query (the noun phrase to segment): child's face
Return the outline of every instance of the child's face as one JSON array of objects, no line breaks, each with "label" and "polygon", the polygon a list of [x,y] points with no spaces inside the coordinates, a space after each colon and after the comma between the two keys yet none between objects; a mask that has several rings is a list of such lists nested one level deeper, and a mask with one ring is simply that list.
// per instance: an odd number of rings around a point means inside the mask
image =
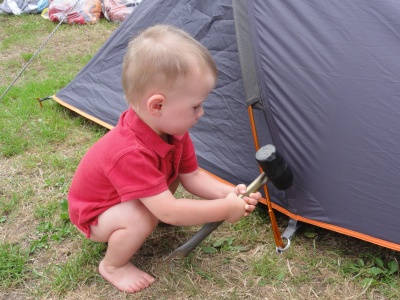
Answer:
[{"label": "child's face", "polygon": [[205,72],[202,74],[194,74],[185,79],[172,91],[168,93],[163,111],[161,115],[160,126],[159,128],[162,133],[172,135],[183,135],[188,130],[195,125],[204,112],[202,104],[213,88],[215,83],[214,78],[210,72]]}]

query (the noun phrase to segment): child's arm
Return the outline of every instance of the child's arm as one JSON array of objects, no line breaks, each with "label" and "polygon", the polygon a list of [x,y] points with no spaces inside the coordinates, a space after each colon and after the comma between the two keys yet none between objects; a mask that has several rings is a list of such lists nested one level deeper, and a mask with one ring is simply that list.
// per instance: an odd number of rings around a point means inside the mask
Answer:
[{"label": "child's arm", "polygon": [[157,195],[140,199],[144,205],[148,208],[150,212],[154,215],[161,221],[168,224],[184,226],[198,225],[211,222],[223,221],[224,220],[228,222],[233,223],[237,221],[247,213],[248,211],[253,209],[252,206],[239,197],[234,193],[229,193],[226,197],[212,200],[178,199],[168,190]]},{"label": "child's arm", "polygon": [[246,188],[244,184],[239,186],[240,190],[237,190],[237,187],[222,182],[218,180],[206,172],[198,168],[196,171],[190,173],[184,174],[179,174],[179,179],[184,188],[189,192],[199,197],[206,199],[210,199],[223,198],[229,193],[233,192],[237,194],[244,193]]},{"label": "child's arm", "polygon": [[[246,191],[246,184],[240,184],[235,186],[225,183],[217,179],[201,169],[197,169],[196,171],[190,173],[184,174],[179,174],[179,179],[184,188],[189,192],[199,197],[206,199],[212,199],[225,197],[229,193],[233,192],[237,195],[244,194]],[[255,208],[255,206],[262,197],[261,193],[257,192],[256,193],[252,193],[247,197],[243,197],[244,201],[250,205],[246,211],[245,216],[249,215]]]},{"label": "child's arm", "polygon": [[191,173],[179,175],[179,179],[184,187],[191,193],[195,195],[209,200],[177,199],[173,196],[169,190],[154,196],[141,199],[142,203],[161,221],[169,224],[178,225],[198,225],[211,222],[223,221],[224,220],[231,223],[238,221],[241,217],[246,216],[253,210],[261,197],[259,192],[250,194],[248,197],[239,198],[237,195],[246,191],[246,186],[242,184],[235,187],[221,182],[202,170],[197,170]]},{"label": "child's arm", "polygon": [[[205,199],[213,199],[223,197],[229,193],[233,192],[238,195],[246,192],[246,184],[239,184],[236,186],[223,182],[217,179],[208,173],[200,169],[198,169],[191,173],[179,175],[179,180],[186,190],[195,195]],[[256,201],[257,200],[261,199],[261,194],[259,192],[255,197]]]}]

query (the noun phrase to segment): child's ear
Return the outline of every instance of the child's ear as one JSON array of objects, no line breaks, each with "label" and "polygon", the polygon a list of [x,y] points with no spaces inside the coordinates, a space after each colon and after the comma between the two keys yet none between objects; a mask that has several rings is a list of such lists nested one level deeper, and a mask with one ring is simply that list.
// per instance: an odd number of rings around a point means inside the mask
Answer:
[{"label": "child's ear", "polygon": [[150,114],[154,116],[159,115],[163,109],[164,107],[166,98],[163,95],[159,94],[153,94],[147,101],[147,109]]}]

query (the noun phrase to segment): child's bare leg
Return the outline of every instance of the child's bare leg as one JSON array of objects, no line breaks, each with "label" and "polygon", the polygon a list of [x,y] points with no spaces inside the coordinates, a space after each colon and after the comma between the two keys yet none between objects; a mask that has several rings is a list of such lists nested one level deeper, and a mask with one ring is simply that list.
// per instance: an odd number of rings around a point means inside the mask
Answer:
[{"label": "child's bare leg", "polygon": [[99,271],[102,276],[120,290],[126,292],[132,293],[137,292],[147,287],[154,282],[154,278],[148,274],[142,271],[130,263],[130,259],[138,250],[157,225],[158,221],[142,203],[139,199],[121,203],[112,207],[99,216],[98,225],[91,227],[91,239],[95,241],[104,242],[108,242],[108,246],[106,254],[99,266]]}]

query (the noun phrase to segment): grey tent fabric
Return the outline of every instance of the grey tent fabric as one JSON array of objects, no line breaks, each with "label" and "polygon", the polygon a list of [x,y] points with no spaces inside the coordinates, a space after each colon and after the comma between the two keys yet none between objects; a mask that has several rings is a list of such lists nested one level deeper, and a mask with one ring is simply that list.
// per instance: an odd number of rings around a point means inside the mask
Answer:
[{"label": "grey tent fabric", "polygon": [[254,18],[250,18],[259,77],[266,118],[274,121],[270,123],[276,143],[285,149],[284,154],[294,170],[296,179],[294,213],[305,217],[370,235],[396,243],[400,243],[400,188],[398,172],[400,168],[400,87],[398,75],[400,71],[400,25],[398,18],[400,7],[398,1],[301,1],[258,0],[247,2]]},{"label": "grey tent fabric", "polygon": [[270,187],[270,194],[274,207],[294,218],[364,239],[400,251],[400,83],[400,23],[398,19],[400,8],[398,1],[359,0],[349,1],[309,0],[251,0],[196,0],[178,1],[144,0],[121,25],[74,80],[54,96],[57,101],[93,119],[115,126],[121,112],[126,109],[120,80],[122,60],[129,40],[142,29],[157,23],[168,23],[184,29],[208,48],[216,61],[219,72],[218,84],[205,103],[205,115],[190,132],[202,168],[232,183],[249,183],[260,173],[254,157],[255,150],[247,108],[252,104],[260,146],[271,142],[287,160],[295,176],[295,184],[290,190],[283,192]]}]

